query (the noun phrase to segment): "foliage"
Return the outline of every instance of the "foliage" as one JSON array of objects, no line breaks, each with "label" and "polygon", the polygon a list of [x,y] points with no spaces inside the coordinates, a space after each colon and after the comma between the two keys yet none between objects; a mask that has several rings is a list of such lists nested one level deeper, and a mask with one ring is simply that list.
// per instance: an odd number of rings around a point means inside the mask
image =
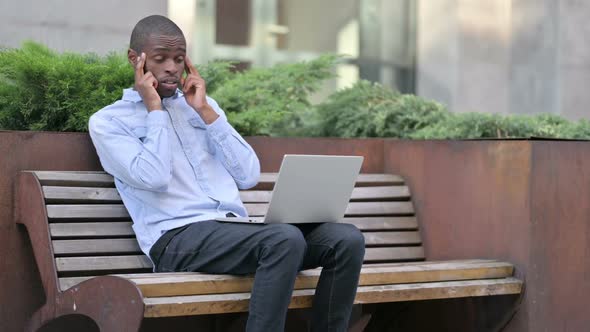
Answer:
[{"label": "foliage", "polygon": [[[121,98],[122,89],[133,86],[133,70],[123,54],[110,54],[104,57],[91,54],[56,53],[44,46],[33,42],[27,42],[19,49],[0,49],[0,128],[22,130],[87,131],[88,118],[95,112]],[[323,80],[332,76],[332,69],[337,56],[324,56],[312,61],[280,65],[264,69],[253,69],[243,73],[234,73],[232,62],[214,62],[196,67],[206,81],[208,94],[217,100],[226,112],[231,122],[244,135],[267,135],[287,122],[294,113],[311,107],[307,96],[317,90]]]},{"label": "foliage", "polygon": [[377,115],[392,107],[399,96],[399,94],[383,87],[379,84],[361,80],[352,87],[338,91],[329,97],[327,101],[316,106],[316,114],[315,135],[320,136],[357,137],[377,137],[376,121]]},{"label": "foliage", "polygon": [[112,54],[102,58],[93,54],[82,55],[70,53],[58,54],[39,44],[28,42],[19,49],[5,49],[0,52],[0,128],[31,130],[86,131],[88,117],[98,109],[120,98],[122,87],[132,86],[133,78],[132,70],[123,57]]},{"label": "foliage", "polygon": [[270,68],[256,68],[237,74],[216,90],[210,94],[222,107],[227,114],[230,122],[242,135],[269,135],[278,130],[290,121],[296,121],[295,115],[311,107],[309,100],[309,95],[317,90],[325,79],[333,76],[332,69],[337,59],[335,56],[327,55],[308,62],[276,65]]},{"label": "foliage", "polygon": [[[198,70],[206,81],[208,94],[215,98],[224,110],[233,126],[243,135],[277,135],[355,137],[383,137],[421,139],[527,138],[536,137],[590,139],[590,122],[585,120],[571,122],[557,115],[506,115],[479,113],[451,113],[443,105],[412,95],[403,95],[378,84],[362,80],[349,88],[338,91],[318,105],[310,105],[309,96],[318,90],[322,83],[332,76],[338,56],[326,55],[311,61],[277,65],[270,68],[256,68],[240,73],[234,72],[232,62],[214,62],[198,66]],[[86,131],[88,118],[95,112],[121,98],[122,89],[133,86],[133,71],[124,54],[110,54],[102,57],[94,54],[55,53],[39,43],[27,42],[19,49],[0,49],[0,129],[71,131]]]},{"label": "foliage", "polygon": [[234,70],[234,63],[227,61],[215,61],[209,63],[205,65],[195,65],[199,73],[203,78],[206,82],[206,88],[209,95],[213,94],[217,90],[234,76],[233,68]]},{"label": "foliage", "polygon": [[428,101],[413,95],[403,95],[393,91],[377,83],[361,80],[351,87],[335,93],[325,102],[316,106],[315,122],[308,134],[315,136],[360,137],[407,137],[415,131],[442,120],[450,114],[443,106],[434,102]]},{"label": "foliage", "polygon": [[[93,54],[56,53],[42,45],[32,42],[25,42],[20,49],[0,49],[0,128],[21,130],[76,131],[87,131],[88,118],[95,112],[121,98],[122,90],[134,86],[133,69],[123,54],[112,53],[103,57]],[[208,82],[208,89],[213,92],[233,76],[231,70],[232,64],[228,62],[216,62],[197,67]]]},{"label": "foliage", "polygon": [[465,139],[488,138],[523,138],[538,137],[553,138],[586,139],[590,138],[590,123],[586,121],[571,122],[559,116],[550,114],[542,114],[534,116],[520,115],[511,115],[505,116],[497,114],[477,113],[464,113],[460,114],[454,114],[435,124],[424,128],[411,134],[408,138],[419,139]]},{"label": "foliage", "polygon": [[391,91],[379,84],[361,81],[353,86],[335,93],[324,103],[316,106],[315,121],[305,134],[311,136],[362,137],[386,137],[408,139],[466,139],[489,138],[528,138],[532,137],[582,139],[590,139],[590,122],[583,120],[576,122],[571,122],[560,116],[551,114],[529,115],[506,115],[483,113],[451,113],[443,105],[412,95],[404,95]]}]

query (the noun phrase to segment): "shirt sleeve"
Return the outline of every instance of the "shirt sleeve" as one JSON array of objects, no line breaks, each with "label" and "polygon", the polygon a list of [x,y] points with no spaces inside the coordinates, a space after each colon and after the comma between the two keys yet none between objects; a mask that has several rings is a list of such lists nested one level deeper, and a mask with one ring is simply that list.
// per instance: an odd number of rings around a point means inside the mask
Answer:
[{"label": "shirt sleeve", "polygon": [[143,190],[160,191],[166,190],[171,178],[171,154],[169,150],[168,129],[168,114],[163,111],[152,111],[147,116],[146,138],[142,141],[138,138],[123,124],[115,118],[100,117],[96,114],[91,117],[89,123],[89,132],[103,167],[106,171],[126,184]]},{"label": "shirt sleeve", "polygon": [[206,126],[210,138],[214,144],[216,151],[216,155],[234,179],[239,189],[247,189],[255,186],[258,182],[260,175],[260,165],[258,157],[253,149],[229,123],[223,111],[213,99],[208,98],[209,103],[220,116],[212,123]]}]

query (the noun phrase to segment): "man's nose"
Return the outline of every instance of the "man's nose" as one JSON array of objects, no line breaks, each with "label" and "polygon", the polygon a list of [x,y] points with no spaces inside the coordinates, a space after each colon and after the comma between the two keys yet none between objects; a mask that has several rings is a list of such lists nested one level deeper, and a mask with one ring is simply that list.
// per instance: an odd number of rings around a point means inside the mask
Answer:
[{"label": "man's nose", "polygon": [[165,62],[165,66],[164,69],[167,73],[172,74],[176,74],[178,71],[178,69],[175,62],[173,60],[169,60]]}]

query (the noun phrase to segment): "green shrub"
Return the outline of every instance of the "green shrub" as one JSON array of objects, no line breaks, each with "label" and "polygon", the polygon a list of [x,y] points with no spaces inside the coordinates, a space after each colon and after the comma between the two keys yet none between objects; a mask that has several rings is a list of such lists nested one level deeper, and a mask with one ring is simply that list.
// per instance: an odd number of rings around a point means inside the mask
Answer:
[{"label": "green shrub", "polygon": [[309,134],[316,136],[356,137],[407,137],[415,131],[440,121],[450,114],[442,105],[411,95],[402,95],[387,88],[377,83],[361,80],[351,87],[337,92],[329,97],[326,102],[319,104],[316,108],[314,130],[310,130]]},{"label": "green shrub", "polygon": [[[403,95],[379,84],[361,80],[352,87],[338,91],[318,105],[311,105],[308,98],[328,78],[332,77],[338,56],[326,55],[312,61],[279,65],[269,68],[258,68],[239,73],[233,71],[233,64],[229,62],[215,62],[197,66],[207,85],[208,94],[215,98],[226,112],[232,125],[243,135],[327,136],[342,137],[383,137],[421,139],[529,138],[536,137],[590,139],[590,121],[571,122],[557,115],[504,115],[480,113],[452,113],[440,104],[412,95]],[[87,131],[88,118],[96,111],[120,99],[123,89],[133,86],[133,70],[123,53],[100,56],[93,54],[56,53],[39,44],[27,42],[19,49],[0,49],[0,129],[68,131]]]},{"label": "green shrub", "polygon": [[[134,82],[133,69],[129,64],[125,55],[113,53],[103,57],[93,54],[56,53],[42,45],[32,42],[25,42],[20,49],[5,49],[0,51],[0,128],[18,130],[75,131],[87,131],[88,118],[95,112],[121,98],[123,89],[133,86]],[[230,62],[214,62],[197,68],[208,83],[208,90],[213,92],[233,76]]]},{"label": "green shrub", "polygon": [[[133,86],[133,71],[124,54],[112,54],[102,57],[92,54],[55,53],[44,46],[33,42],[27,42],[19,49],[0,49],[0,128],[18,130],[87,131],[88,118],[96,111],[120,99],[123,89]],[[233,125],[244,135],[267,135],[289,123],[296,112],[310,107],[309,94],[317,90],[323,80],[332,76],[332,69],[337,57],[333,56],[324,56],[312,61],[281,65],[266,69],[253,69],[243,73],[234,73],[230,62],[216,62],[196,66],[207,83],[207,93],[215,98],[226,112]]]},{"label": "green shrub", "polygon": [[311,125],[316,129],[310,130],[310,134],[317,136],[358,137],[377,137],[376,122],[377,114],[392,107],[399,95],[398,93],[385,88],[379,84],[361,80],[351,87],[339,91],[333,94],[323,103],[316,106],[315,113],[315,117]]},{"label": "green shrub", "polygon": [[448,117],[437,123],[412,133],[408,138],[419,139],[465,139],[488,138],[528,138],[533,137],[590,139],[590,123],[586,121],[571,122],[559,116],[550,114],[543,114],[531,116],[525,115],[505,115],[481,113],[458,113]]},{"label": "green shrub", "polygon": [[579,139],[590,139],[590,122],[587,120],[583,119],[571,125],[568,129],[569,134],[564,138]]},{"label": "green shrub", "polygon": [[269,135],[281,131],[283,127],[291,125],[293,121],[298,121],[297,115],[305,110],[310,108],[309,95],[318,90],[322,82],[333,75],[333,67],[338,57],[326,55],[312,61],[289,64],[282,64],[267,68],[256,68],[240,73],[229,79],[215,91],[211,95],[221,106],[227,114],[229,120],[239,133],[246,135]]},{"label": "green shrub", "polygon": [[120,98],[122,88],[133,85],[133,72],[131,67],[123,56],[113,54],[103,57],[92,54],[81,55],[70,53],[58,54],[41,45],[28,41],[19,49],[5,49],[0,52],[0,127],[6,129],[32,130],[75,131],[86,131],[88,118],[92,113]]},{"label": "green shrub", "polygon": [[401,95],[379,84],[361,81],[353,86],[335,93],[324,103],[317,106],[314,115],[315,119],[306,134],[310,136],[361,137],[385,137],[409,139],[466,139],[489,138],[527,138],[534,137],[590,139],[590,122],[585,120],[572,122],[560,116],[551,114],[531,115],[504,115],[484,113],[451,113],[443,105],[412,95]]},{"label": "green shrub", "polygon": [[375,121],[377,133],[378,137],[392,137],[407,138],[417,131],[427,127],[435,125],[440,122],[445,120],[452,115],[444,106],[438,103],[424,99],[414,95],[406,95],[399,96],[394,104],[390,107],[377,114]]}]

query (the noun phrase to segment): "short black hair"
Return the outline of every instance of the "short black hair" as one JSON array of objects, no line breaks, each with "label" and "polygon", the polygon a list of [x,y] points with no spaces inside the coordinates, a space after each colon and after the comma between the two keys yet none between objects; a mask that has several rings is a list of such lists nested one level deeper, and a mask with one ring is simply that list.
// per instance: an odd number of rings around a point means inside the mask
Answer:
[{"label": "short black hair", "polygon": [[142,51],[148,38],[152,35],[181,36],[184,40],[184,36],[181,29],[172,21],[166,17],[161,15],[151,15],[140,20],[135,26],[132,32],[130,40],[130,48],[139,53]]}]

